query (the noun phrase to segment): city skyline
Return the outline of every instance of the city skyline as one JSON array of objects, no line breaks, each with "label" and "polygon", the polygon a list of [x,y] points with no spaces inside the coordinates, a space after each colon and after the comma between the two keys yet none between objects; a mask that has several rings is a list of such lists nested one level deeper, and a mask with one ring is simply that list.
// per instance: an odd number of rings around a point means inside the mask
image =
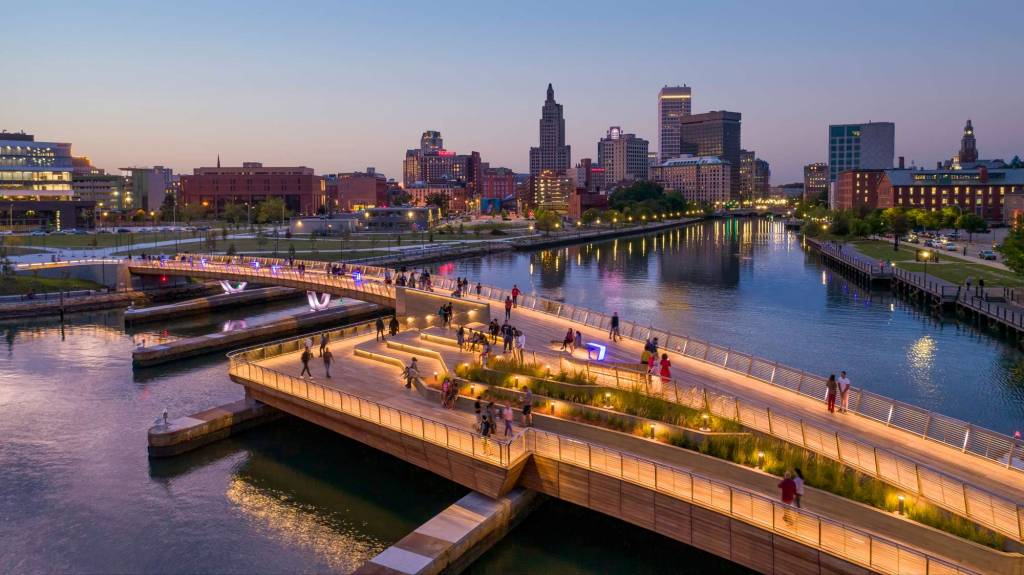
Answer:
[{"label": "city skyline", "polygon": [[[688,85],[693,89],[692,111],[734,110],[743,114],[743,145],[771,163],[774,183],[801,181],[804,164],[826,161],[829,124],[895,122],[897,155],[926,168],[957,153],[963,122],[973,120],[982,157],[1008,159],[1019,152],[1024,113],[1015,104],[1024,80],[1000,72],[1019,45],[1007,20],[988,19],[969,51],[934,44],[935,30],[966,33],[979,24],[958,18],[954,4],[873,5],[860,16],[826,19],[808,4],[792,4],[780,14],[744,14],[722,7],[660,5],[645,15],[606,5],[600,18],[580,13],[579,6],[560,6],[541,22],[532,15],[537,6],[528,3],[497,13],[484,6],[476,19],[446,19],[424,7],[301,5],[299,15],[271,3],[240,13],[226,7],[148,6],[141,10],[157,25],[138,28],[139,9],[123,15],[109,2],[85,7],[57,2],[53,39],[34,48],[33,58],[7,60],[3,69],[20,83],[0,111],[0,128],[30,132],[45,141],[66,141],[109,172],[126,165],[165,165],[181,172],[215,164],[218,153],[226,166],[257,160],[269,165],[308,165],[321,174],[372,167],[398,181],[407,144],[427,129],[442,132],[454,150],[476,150],[491,164],[528,172],[528,149],[536,144],[537,107],[549,82],[565,110],[566,138],[576,159],[597,157],[596,143],[611,125],[621,125],[652,143],[658,142],[657,93],[665,85]],[[620,21],[622,30],[645,30],[643,51],[611,54],[598,65],[592,54],[606,39],[608,21]],[[12,45],[29,43],[31,23],[45,14],[27,5],[11,15]],[[410,52],[408,37],[425,24],[436,30],[436,43]],[[443,78],[425,63],[440,59],[468,72]],[[336,35],[306,35],[311,22],[333,24]],[[991,2],[991,14],[1013,8],[1011,3]],[[57,80],[41,62],[61,63]],[[610,66],[623,66],[618,77],[599,73]],[[703,19],[708,26],[680,28],[692,19]],[[700,52],[716,34],[715,54]],[[386,35],[374,35],[378,22],[387,22]],[[544,39],[563,27],[559,42]],[[672,30],[687,34],[671,43]],[[999,89],[987,88],[998,75]],[[89,26],[86,37],[74,32]]]}]

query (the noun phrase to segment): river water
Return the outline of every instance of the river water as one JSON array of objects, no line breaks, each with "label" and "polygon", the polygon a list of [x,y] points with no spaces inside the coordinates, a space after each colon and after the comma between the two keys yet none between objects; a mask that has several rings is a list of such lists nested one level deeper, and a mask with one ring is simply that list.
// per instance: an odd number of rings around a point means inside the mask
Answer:
[{"label": "river water", "polygon": [[[224,358],[215,355],[145,370],[132,370],[130,354],[134,342],[211,333],[306,310],[298,300],[125,330],[120,311],[71,315],[64,329],[52,319],[0,322],[0,514],[0,573],[257,573],[348,572],[466,493],[462,487],[318,427],[289,418],[170,460],[149,461],[144,432],[166,407],[174,417],[239,399],[242,390],[227,379]],[[1019,428],[1024,405],[1022,356],[1008,344],[951,321],[937,321],[889,297],[862,291],[806,257],[795,237],[769,221],[741,220],[703,224],[658,234],[535,253],[511,253],[441,265],[440,271],[509,286],[635,318],[821,373],[846,368],[859,385],[1003,431]],[[743,571],[730,563],[614,519],[560,502],[549,502],[472,566],[472,573],[731,573]]]}]

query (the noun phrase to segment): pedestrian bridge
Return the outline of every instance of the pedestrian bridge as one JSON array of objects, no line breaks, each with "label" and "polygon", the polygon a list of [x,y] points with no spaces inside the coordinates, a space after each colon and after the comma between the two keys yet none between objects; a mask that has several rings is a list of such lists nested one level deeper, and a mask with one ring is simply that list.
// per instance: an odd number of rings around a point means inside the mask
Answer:
[{"label": "pedestrian bridge", "polygon": [[[557,362],[588,371],[604,386],[631,387],[630,371],[613,367],[616,361],[633,362],[646,338],[658,337],[662,349],[671,355],[674,379],[653,391],[662,397],[725,418],[837,461],[1020,542],[1024,526],[1024,467],[1020,443],[1012,438],[859,389],[852,390],[849,415],[831,415],[823,410],[824,383],[821,377],[706,342],[629,321],[620,322],[624,340],[613,345],[607,342],[608,316],[592,310],[533,296],[523,296],[511,322],[525,331],[531,343],[560,339],[568,325],[581,331],[587,340],[607,343],[610,353],[607,362],[591,362],[585,357],[565,357],[539,346],[531,350],[535,362]],[[459,433],[445,433],[445,449],[471,458],[480,472],[472,485],[468,479],[473,466],[449,458],[448,477],[491,495],[518,482],[537,488],[530,477],[555,481],[560,493],[576,484],[571,475],[585,455],[588,466],[608,460],[607,447],[582,441],[586,448],[557,436],[558,458],[542,448],[551,430],[527,429],[514,443],[491,442],[492,452],[482,453],[482,444],[462,422]],[[395,287],[383,284],[384,268],[349,268],[344,276],[332,275],[323,263],[307,262],[303,273],[278,260],[260,260],[258,265],[196,255],[191,262],[132,261],[128,266],[132,273],[180,275],[278,285],[396,305]],[[318,413],[324,417],[327,400],[341,407],[342,395],[316,391],[316,384],[304,382],[253,359],[255,354],[285,355],[261,348],[232,359],[232,375],[276,405],[319,393]],[[612,458],[620,468],[618,479],[631,485],[617,488],[620,499],[641,483],[638,475],[622,475],[643,467],[631,462],[641,457],[635,452],[619,449]],[[400,316],[404,328],[425,329],[437,321],[428,312]],[[484,286],[479,302],[500,304],[508,294],[507,290]],[[453,280],[434,276],[434,286],[442,294],[454,290]],[[656,461],[649,466],[655,494],[663,491]],[[604,472],[587,466],[588,486],[600,485]],[[358,412],[362,427],[351,435],[376,433],[365,427],[373,412]],[[402,418],[425,413],[419,405],[397,416],[398,426],[407,425]],[[917,541],[914,548],[925,554],[943,550]],[[344,392],[365,402],[364,389]],[[353,344],[352,355],[362,362],[372,350],[359,355]],[[440,441],[436,434],[420,438],[434,445]],[[871,569],[886,572],[926,572],[910,570]],[[856,528],[856,516],[842,519]],[[873,565],[844,556],[858,566]],[[458,439],[459,447],[448,445],[449,437]],[[429,336],[416,344],[428,346]],[[730,495],[729,509],[737,508]],[[280,381],[292,386],[283,391]],[[545,468],[546,457],[555,463]]]}]

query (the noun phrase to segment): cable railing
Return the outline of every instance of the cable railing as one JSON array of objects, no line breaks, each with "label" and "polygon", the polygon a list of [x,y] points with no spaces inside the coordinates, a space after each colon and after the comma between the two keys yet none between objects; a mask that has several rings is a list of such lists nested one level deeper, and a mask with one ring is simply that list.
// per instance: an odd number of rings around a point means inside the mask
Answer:
[{"label": "cable railing", "polygon": [[[881,573],[903,574],[970,575],[972,571],[925,552],[801,509],[775,501],[771,498],[697,473],[562,435],[532,428],[521,429],[510,441],[487,439],[470,431],[263,367],[257,361],[295,352],[302,348],[304,336],[229,353],[231,374],[254,384],[427,441],[506,469],[518,464],[523,457],[532,454],[619,479],[736,519]],[[371,334],[371,323],[326,332],[336,339]]]}]

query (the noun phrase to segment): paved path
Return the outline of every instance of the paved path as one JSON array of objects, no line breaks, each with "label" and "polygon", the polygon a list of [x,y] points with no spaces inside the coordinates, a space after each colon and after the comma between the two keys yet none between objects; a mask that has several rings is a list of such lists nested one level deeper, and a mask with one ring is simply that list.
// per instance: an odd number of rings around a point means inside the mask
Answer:
[{"label": "paved path", "polygon": [[[469,412],[445,409],[421,396],[417,391],[404,388],[399,367],[352,355],[357,346],[409,362],[413,354],[393,349],[375,341],[371,334],[332,343],[330,347],[336,359],[330,380],[325,377],[322,361],[317,357],[310,363],[315,382],[457,427],[472,431],[476,418]],[[862,529],[982,571],[990,571],[1003,557],[999,553],[951,535],[817,489],[808,488],[804,508],[836,521]],[[652,441],[587,425],[557,419],[538,413],[534,421],[539,428],[640,456],[655,462],[696,472],[772,498],[777,498],[779,478],[760,471]],[[474,354],[440,344],[420,340],[416,331],[400,333],[396,340],[440,352],[447,364],[453,368],[459,362],[472,360]],[[297,377],[301,371],[300,351],[260,361],[260,365]],[[541,334],[548,323],[516,312],[516,325]],[[421,354],[417,356],[421,371],[432,384],[432,372],[441,370],[437,361]],[[627,351],[622,345],[617,351]]]}]

